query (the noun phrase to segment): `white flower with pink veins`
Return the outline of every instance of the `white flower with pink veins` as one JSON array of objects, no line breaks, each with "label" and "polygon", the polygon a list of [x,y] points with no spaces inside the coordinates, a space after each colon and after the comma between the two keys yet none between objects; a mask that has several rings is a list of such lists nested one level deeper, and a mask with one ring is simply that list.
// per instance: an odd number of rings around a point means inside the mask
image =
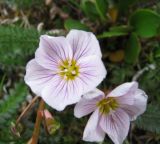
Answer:
[{"label": "white flower with pink veins", "polygon": [[46,35],[42,35],[40,38],[39,48],[35,51],[35,58],[30,61],[27,65],[26,70],[25,81],[27,85],[29,85],[33,92],[39,96],[41,96],[45,102],[53,108],[60,111],[64,109],[68,105],[75,103],[79,101],[82,95],[92,90],[105,78],[106,74],[106,70],[104,65],[101,59],[102,55],[98,41],[95,36],[91,33],[78,30],[71,30],[66,37],[54,37]]},{"label": "white flower with pink veins", "polygon": [[138,88],[138,83],[136,82],[129,82],[121,85],[115,88],[115,89],[105,96],[105,94],[101,91],[97,89],[83,96],[82,100],[78,103],[76,105],[74,111],[74,115],[79,118],[80,118],[92,112],[93,112],[85,128],[83,135],[83,140],[93,142],[99,142],[103,141],[105,137],[105,132],[110,137],[115,144],[122,144],[124,140],[127,136],[129,131],[130,121],[134,120],[141,114],[146,110],[147,100],[147,96],[144,91]]}]

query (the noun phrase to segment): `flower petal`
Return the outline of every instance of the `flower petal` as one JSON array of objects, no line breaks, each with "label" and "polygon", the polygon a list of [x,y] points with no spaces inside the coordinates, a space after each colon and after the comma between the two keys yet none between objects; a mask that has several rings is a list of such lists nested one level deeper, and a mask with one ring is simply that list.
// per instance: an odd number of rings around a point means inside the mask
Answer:
[{"label": "flower petal", "polygon": [[103,92],[100,90],[96,88],[92,90],[87,93],[86,92],[83,96],[83,98],[90,99],[92,99],[96,97],[100,97],[98,96],[104,97],[105,96],[104,92]]},{"label": "flower petal", "polygon": [[[92,112],[97,108],[96,105],[97,102],[104,97],[104,95],[101,91],[97,89],[93,90],[95,91],[92,91],[89,93],[83,96],[83,97],[76,105],[74,109],[74,116],[78,118],[80,118],[86,115],[87,115]],[[102,93],[103,95],[101,95]],[[95,97],[92,97],[93,96]]]},{"label": "flower petal", "polygon": [[98,109],[91,115],[91,116],[89,120],[88,121],[83,134],[83,139],[84,141],[97,142],[102,142],[104,140],[105,134],[104,132],[99,125],[99,119],[100,117]]},{"label": "flower petal", "polygon": [[100,57],[102,57],[101,51],[100,48],[98,41],[93,33],[89,32],[87,32],[80,30],[71,30],[67,36],[66,39],[67,37],[67,39],[70,43],[72,47],[74,56],[74,59],[77,60],[82,57],[90,56],[92,55],[96,55]]},{"label": "flower petal", "polygon": [[39,64],[44,67],[52,70],[53,68],[58,67],[59,62],[61,62],[68,59],[72,59],[73,53],[73,52],[70,45],[66,39],[65,37],[53,37],[45,35],[44,35],[40,37],[40,42],[39,47],[36,51],[35,56],[35,58],[38,63]]},{"label": "flower petal", "polygon": [[135,89],[133,90],[137,89],[138,85],[138,83],[136,82],[127,82],[125,83],[120,85],[113,90],[107,95],[110,97],[117,97],[126,95],[129,91]]},{"label": "flower petal", "polygon": [[68,80],[62,79],[62,77],[58,75],[57,74],[52,82],[46,86],[42,92],[42,96],[45,102],[53,108],[59,111],[61,111],[68,105],[78,102],[80,99],[82,94],[82,90],[77,81]]},{"label": "flower petal", "polygon": [[138,83],[136,82],[126,82],[128,83],[121,84],[121,85],[117,87],[106,96],[111,97],[115,97],[115,98],[118,102],[121,106],[122,105],[127,104],[132,105],[134,101],[134,96],[136,91],[138,87]]},{"label": "flower petal", "polygon": [[122,109],[118,109],[118,110],[111,114],[107,116],[105,116],[105,115],[101,117],[100,124],[101,128],[105,131],[115,144],[122,144],[126,137],[127,137],[129,129],[130,121],[129,122],[129,117]]},{"label": "flower petal", "polygon": [[83,94],[88,92],[92,90],[98,86],[96,85],[99,85],[101,81],[105,78],[106,74],[107,73],[104,65],[100,58],[96,56],[89,56],[85,58],[83,58],[78,60],[77,63],[78,64],[80,68],[79,69],[79,74],[78,78],[80,79],[82,85],[81,85],[83,88]]},{"label": "flower petal", "polygon": [[38,64],[37,63],[35,60],[36,59],[31,59],[33,60],[29,61],[26,67],[26,74],[24,78],[25,81],[27,85],[29,85],[32,90],[36,95],[41,96],[41,92],[42,90],[47,84],[48,83],[53,79],[54,75],[53,71],[46,69],[42,67]]},{"label": "flower petal", "polygon": [[136,93],[134,99],[134,104],[132,105],[123,105],[122,108],[127,112],[130,117],[131,120],[135,120],[137,117],[138,116],[145,112],[147,103],[148,96],[145,94],[145,92],[139,89],[136,91]]}]

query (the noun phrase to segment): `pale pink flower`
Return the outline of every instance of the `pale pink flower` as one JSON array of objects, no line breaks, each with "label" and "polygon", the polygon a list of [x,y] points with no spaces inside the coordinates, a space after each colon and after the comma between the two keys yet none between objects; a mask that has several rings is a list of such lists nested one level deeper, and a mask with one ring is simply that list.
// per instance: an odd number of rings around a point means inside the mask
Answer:
[{"label": "pale pink flower", "polygon": [[39,46],[35,53],[35,58],[30,61],[27,65],[26,70],[25,81],[30,87],[34,93],[43,98],[46,103],[55,109],[60,111],[64,109],[68,105],[78,102],[83,94],[88,92],[96,87],[106,76],[106,72],[105,68],[101,59],[102,55],[100,49],[99,44],[95,36],[91,33],[78,30],[71,30],[66,37],[55,37],[44,35],[40,37],[40,41]]},{"label": "pale pink flower", "polygon": [[93,112],[85,128],[83,135],[83,140],[92,142],[97,141],[95,142],[100,142],[104,140],[105,134],[106,132],[108,135],[112,140],[115,144],[122,144],[128,133],[130,124],[130,121],[134,120],[141,114],[146,110],[147,98],[147,94],[146,96],[145,92],[138,88],[138,83],[136,82],[131,82],[129,83],[125,83],[115,88],[115,89],[105,96],[103,92],[97,89],[83,96],[82,100],[78,103],[76,105],[74,111],[74,115],[79,118],[84,116],[92,112]]}]

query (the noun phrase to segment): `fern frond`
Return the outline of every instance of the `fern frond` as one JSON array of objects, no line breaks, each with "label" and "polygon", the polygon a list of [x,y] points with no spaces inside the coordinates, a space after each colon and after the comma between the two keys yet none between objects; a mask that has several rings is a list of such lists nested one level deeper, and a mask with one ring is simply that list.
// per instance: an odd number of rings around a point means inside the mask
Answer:
[{"label": "fern frond", "polygon": [[29,56],[33,55],[33,54],[35,50],[38,46],[39,36],[40,34],[34,29],[25,29],[16,27],[8,26],[10,27],[0,26],[0,59],[1,57],[0,63],[3,64],[11,66],[18,65],[24,65]]},{"label": "fern frond", "polygon": [[19,107],[21,103],[25,98],[27,94],[27,87],[21,82],[16,84],[14,89],[10,90],[10,91],[9,95],[4,97],[4,99],[0,100],[0,123],[6,122],[5,121],[13,116],[17,111],[17,110]]},{"label": "fern frond", "polygon": [[155,133],[160,134],[160,107],[157,105],[149,104],[151,105],[148,105],[147,111],[135,121],[136,126],[142,129],[152,132],[157,132]]}]

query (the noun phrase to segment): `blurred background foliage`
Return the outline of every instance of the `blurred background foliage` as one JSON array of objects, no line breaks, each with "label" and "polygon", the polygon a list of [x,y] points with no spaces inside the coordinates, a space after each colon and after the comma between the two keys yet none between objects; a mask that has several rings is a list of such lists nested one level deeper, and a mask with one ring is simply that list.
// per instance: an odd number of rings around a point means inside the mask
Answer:
[{"label": "blurred background foliage", "polygon": [[[25,65],[33,56],[39,42],[39,36],[42,34],[47,34],[55,36],[62,35],[66,35],[70,29],[79,29],[93,32],[99,40],[103,54],[103,60],[108,71],[108,75],[100,87],[106,91],[124,82],[135,80],[139,81],[141,88],[145,90],[149,97],[147,111],[134,122],[132,123],[129,135],[124,144],[160,144],[160,4],[159,0],[0,0],[0,144],[22,144],[27,142],[31,137],[35,120],[37,107],[37,102],[32,108],[30,112],[23,118],[19,127],[19,136],[13,134],[10,129],[18,116],[24,109],[34,96],[34,95],[24,83],[23,79],[25,72]],[[59,113],[48,107],[58,122],[60,122],[61,128],[52,135],[48,135],[42,125],[39,144],[51,144],[56,143],[75,144],[88,143],[82,141],[82,133],[88,118],[76,119],[73,115],[73,105],[66,108],[63,112]],[[103,144],[113,144],[107,136]]]}]

